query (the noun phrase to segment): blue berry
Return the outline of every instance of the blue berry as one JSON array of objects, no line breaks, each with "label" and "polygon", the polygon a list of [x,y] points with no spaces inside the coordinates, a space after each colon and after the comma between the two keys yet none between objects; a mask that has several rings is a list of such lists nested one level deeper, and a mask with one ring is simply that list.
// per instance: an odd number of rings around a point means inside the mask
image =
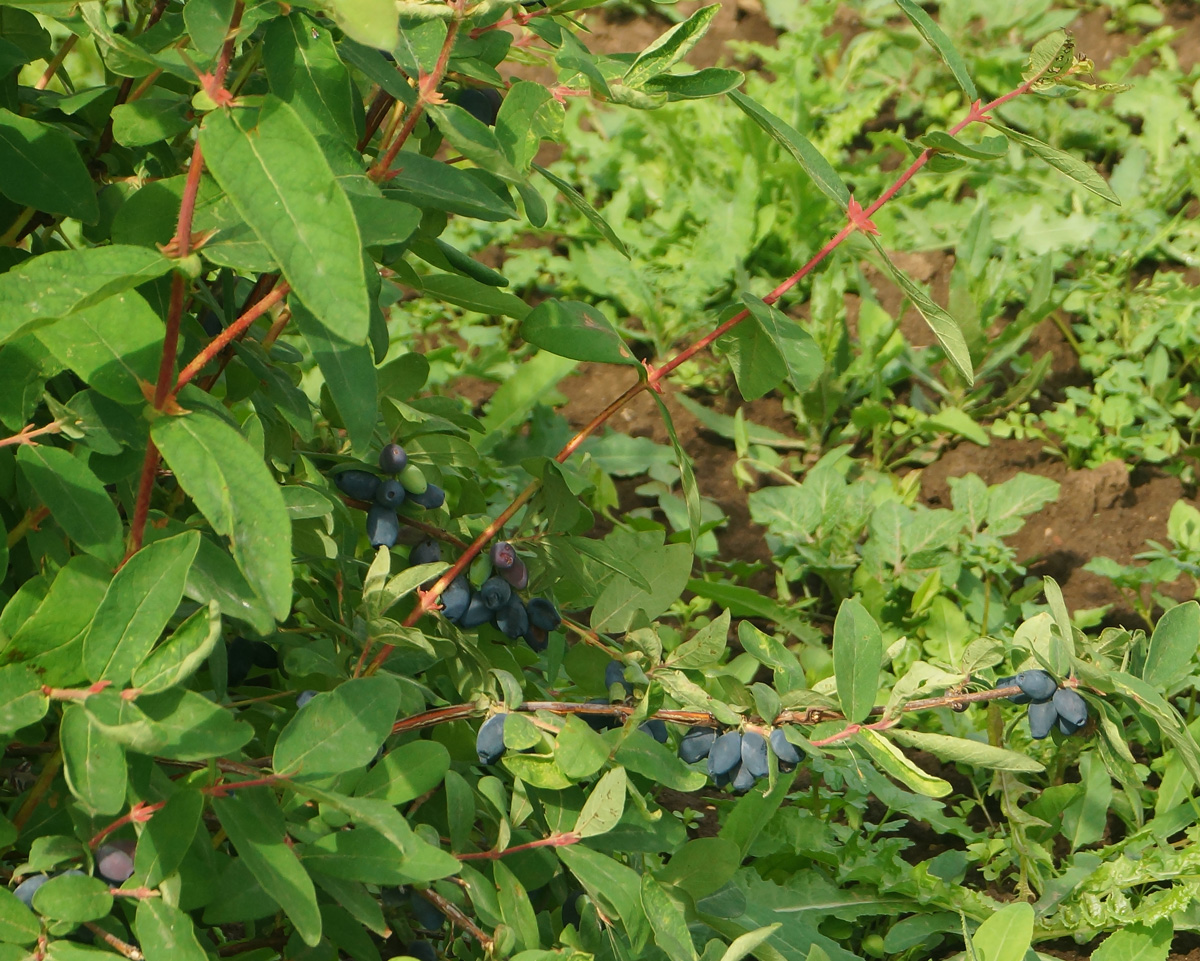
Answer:
[{"label": "blue berry", "polygon": [[1060,729],[1069,734],[1074,733],[1087,723],[1088,715],[1088,708],[1085,700],[1074,690],[1067,688],[1062,688],[1054,693],[1052,702],[1058,715]]},{"label": "blue berry", "polygon": [[428,483],[425,490],[420,493],[409,492],[407,500],[425,509],[435,509],[440,507],[445,503],[446,495],[444,490],[436,484]]},{"label": "blue berry", "polygon": [[500,575],[516,590],[522,590],[528,585],[529,577],[528,570],[522,559],[518,558],[513,566],[500,571]]},{"label": "blue berry", "polygon": [[488,609],[494,612],[498,611],[507,605],[512,595],[511,585],[501,577],[494,576],[487,579],[481,586],[479,593],[483,602]]},{"label": "blue berry", "polygon": [[352,498],[363,501],[373,501],[381,480],[374,474],[363,470],[352,469],[338,473],[334,478],[336,486],[345,494]]},{"label": "blue berry", "polygon": [[[997,690],[998,689],[1014,686],[1016,683],[1016,675],[1011,675],[998,678],[994,686]],[[1031,700],[1028,694],[1021,693],[1008,696],[1007,700],[1013,703],[1020,704],[1028,704]]]},{"label": "blue berry", "polygon": [[296,703],[297,709],[303,708],[318,692],[314,690],[304,690],[296,697]]},{"label": "blue berry", "polygon": [[409,562],[410,566],[414,566],[441,561],[442,557],[440,544],[431,539],[426,539],[413,547],[410,553]]},{"label": "blue berry", "polygon": [[135,841],[117,841],[101,845],[96,852],[96,868],[100,875],[106,879],[115,883],[122,883],[134,874],[134,863],[133,856],[135,848]]},{"label": "blue berry", "polygon": [[713,729],[702,727],[691,727],[681,740],[678,751],[679,757],[688,763],[694,763],[709,756],[712,747],[717,737],[716,733]]},{"label": "blue berry", "polygon": [[493,620],[496,627],[509,638],[516,639],[522,637],[529,629],[529,619],[524,604],[518,596],[512,595],[507,605],[494,613]]},{"label": "blue berry", "polygon": [[748,791],[753,785],[756,778],[744,762],[730,772],[730,779],[732,789],[740,793]]},{"label": "blue berry", "polygon": [[408,461],[407,454],[399,444],[391,443],[382,448],[379,455],[379,466],[383,473],[393,475],[398,474],[405,469]]},{"label": "blue berry", "polygon": [[1050,732],[1059,717],[1052,701],[1042,701],[1030,704],[1028,710],[1030,734],[1035,739],[1045,738]]},{"label": "blue berry", "polygon": [[406,496],[404,487],[396,479],[389,479],[380,483],[375,495],[375,503],[379,505],[389,507],[393,510],[402,504]]},{"label": "blue berry", "polygon": [[366,531],[371,546],[375,548],[382,546],[390,548],[395,544],[399,534],[399,524],[395,509],[375,503],[367,514]]},{"label": "blue berry", "polygon": [[546,631],[536,626],[531,623],[523,637],[527,644],[535,651],[540,653],[548,648],[548,636]]},{"label": "blue berry", "polygon": [[44,874],[37,874],[25,879],[13,890],[13,894],[27,907],[31,907],[34,894],[39,888],[49,880],[48,876]]},{"label": "blue berry", "polygon": [[484,721],[477,734],[476,745],[478,759],[480,764],[489,765],[496,763],[505,753],[505,747],[503,737],[505,714],[496,714]]},{"label": "blue berry", "polygon": [[1035,669],[1020,672],[1015,676],[1015,684],[1020,687],[1022,692],[1030,697],[1032,701],[1036,703],[1050,700],[1058,688],[1057,680],[1045,670]]},{"label": "blue berry", "polygon": [[461,628],[468,629],[476,628],[490,621],[493,613],[484,603],[479,593],[473,592],[467,607],[458,620],[458,624]]},{"label": "blue berry", "polygon": [[660,743],[666,743],[668,736],[667,725],[662,719],[650,719],[639,726],[639,729],[653,738]]},{"label": "blue berry", "polygon": [[471,593],[469,583],[463,575],[458,575],[445,589],[439,599],[443,609],[442,614],[452,622],[457,622],[466,611],[471,599]]},{"label": "blue berry", "polygon": [[626,697],[632,695],[634,689],[632,684],[624,678],[624,667],[623,663],[617,660],[613,660],[606,666],[604,679],[606,689],[610,691],[614,685],[621,685],[624,691]]},{"label": "blue berry", "polygon": [[793,766],[800,762],[800,754],[797,748],[785,736],[783,729],[775,728],[770,735],[770,745],[780,763],[781,769],[784,765]]},{"label": "blue berry", "polygon": [[717,737],[708,753],[708,771],[710,776],[717,777],[730,774],[741,761],[741,734],[735,731],[731,731]]},{"label": "blue berry", "polygon": [[528,611],[531,623],[544,631],[554,631],[562,624],[562,618],[554,604],[545,598],[532,598],[527,605]]},{"label": "blue berry", "polygon": [[768,773],[767,741],[760,733],[749,731],[743,735],[741,745],[741,760],[743,768],[753,778],[765,777]]}]

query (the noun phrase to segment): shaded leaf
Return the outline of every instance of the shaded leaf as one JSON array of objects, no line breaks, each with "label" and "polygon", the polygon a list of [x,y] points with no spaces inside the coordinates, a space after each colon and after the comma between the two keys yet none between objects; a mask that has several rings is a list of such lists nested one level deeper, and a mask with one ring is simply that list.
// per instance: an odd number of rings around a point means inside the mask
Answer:
[{"label": "shaded leaf", "polygon": [[54,519],[83,551],[114,566],[121,560],[123,528],[117,509],[102,483],[85,463],[65,450],[44,445],[22,445],[17,452],[17,462],[24,476]]}]

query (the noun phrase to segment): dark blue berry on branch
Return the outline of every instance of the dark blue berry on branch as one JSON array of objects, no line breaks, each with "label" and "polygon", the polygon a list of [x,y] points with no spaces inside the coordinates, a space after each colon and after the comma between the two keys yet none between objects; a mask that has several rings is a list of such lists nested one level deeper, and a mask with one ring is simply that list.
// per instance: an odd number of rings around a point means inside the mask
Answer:
[{"label": "dark blue berry on branch", "polygon": [[394,510],[402,504],[406,495],[405,489],[397,480],[389,479],[380,483],[375,496],[375,504],[388,507]]},{"label": "dark blue berry on branch", "polygon": [[479,593],[484,604],[492,612],[498,611],[507,605],[512,595],[511,585],[500,576],[492,576],[485,581],[481,587]]},{"label": "dark blue berry on branch", "polygon": [[505,747],[503,737],[505,714],[496,714],[484,721],[477,734],[476,747],[479,763],[485,765],[491,765],[497,762],[505,753]]},{"label": "dark blue berry on branch", "polygon": [[1058,718],[1057,712],[1052,701],[1042,701],[1029,704],[1028,711],[1030,733],[1033,738],[1042,739],[1048,736]]},{"label": "dark blue berry on branch", "polygon": [[442,558],[441,547],[439,543],[431,539],[426,539],[413,547],[410,553],[409,561],[410,567],[430,563],[440,562]]},{"label": "dark blue berry on branch", "polygon": [[380,484],[380,480],[375,474],[362,470],[352,469],[338,473],[334,478],[336,486],[345,494],[352,498],[363,501],[373,501]]},{"label": "dark blue berry on branch", "polygon": [[721,735],[715,740],[708,754],[708,771],[710,776],[717,777],[727,775],[741,762],[741,733],[732,731]]},{"label": "dark blue berry on branch", "polygon": [[382,448],[379,455],[379,467],[385,474],[396,475],[405,469],[408,461],[407,454],[399,444],[391,443]]},{"label": "dark blue berry on branch", "polygon": [[440,507],[445,503],[446,495],[444,490],[436,484],[428,483],[425,490],[420,493],[408,493],[407,500],[425,509],[435,509]]},{"label": "dark blue berry on branch", "polygon": [[663,720],[654,718],[647,721],[639,725],[639,729],[653,738],[660,743],[666,743],[668,736],[667,725]]},{"label": "dark blue berry on branch", "polygon": [[713,729],[702,727],[691,727],[681,740],[678,752],[679,756],[687,763],[694,763],[709,756],[712,747],[717,737],[716,733]]},{"label": "dark blue berry on branch", "polygon": [[742,736],[741,751],[741,759],[743,768],[754,778],[765,777],[768,773],[767,741],[760,733],[749,731]]},{"label": "dark blue berry on branch", "polygon": [[545,598],[533,598],[528,602],[527,606],[531,624],[545,631],[554,631],[562,624],[562,618],[554,604]]},{"label": "dark blue berry on branch", "polygon": [[464,575],[458,575],[448,586],[439,599],[443,609],[442,614],[452,622],[458,622],[466,611],[471,599],[471,592],[469,583]]},{"label": "dark blue berry on branch", "polygon": [[375,503],[369,510],[366,523],[366,532],[371,546],[375,548],[382,546],[390,548],[395,544],[399,534],[399,524],[395,509]]},{"label": "dark blue berry on branch", "polygon": [[780,763],[780,770],[791,769],[800,762],[800,754],[797,748],[785,736],[783,729],[777,728],[772,731],[769,739],[771,747]]},{"label": "dark blue berry on branch", "polygon": [[1016,675],[1015,682],[1024,694],[1028,695],[1034,703],[1049,701],[1054,695],[1059,686],[1054,677],[1044,670],[1036,669],[1023,671]]}]

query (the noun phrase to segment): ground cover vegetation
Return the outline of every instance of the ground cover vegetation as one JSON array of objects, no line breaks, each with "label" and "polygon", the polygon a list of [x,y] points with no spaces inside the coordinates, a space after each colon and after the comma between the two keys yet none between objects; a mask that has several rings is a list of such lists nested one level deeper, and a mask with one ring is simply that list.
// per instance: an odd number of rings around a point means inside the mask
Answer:
[{"label": "ground cover vegetation", "polygon": [[[462,958],[690,961],[1073,957],[1166,959],[1199,930],[1196,709],[1200,514],[1182,499],[1140,556],[1084,558],[1127,608],[1072,609],[1055,579],[1034,573],[1014,541],[1065,489],[1045,471],[951,475],[944,504],[922,498],[922,472],[956,446],[1028,441],[1069,470],[1153,471],[1194,492],[1196,315],[1197,67],[1181,67],[1173,7],[1117,2],[1099,20],[1122,41],[1100,66],[1066,29],[1093,8],[1043,0],[832,4],[763,0],[774,44],[731,41],[722,64],[692,64],[722,5],[483,0],[123,3],[0,2],[0,478],[0,723],[5,736],[0,961]],[[676,424],[684,416],[729,453],[726,478],[698,470]],[[737,489],[762,550],[732,555],[721,484]],[[614,25],[653,27],[647,42],[611,49],[587,28]],[[1058,381],[1047,336],[1076,358],[1079,377]],[[656,430],[630,429],[623,415],[648,403]]]}]

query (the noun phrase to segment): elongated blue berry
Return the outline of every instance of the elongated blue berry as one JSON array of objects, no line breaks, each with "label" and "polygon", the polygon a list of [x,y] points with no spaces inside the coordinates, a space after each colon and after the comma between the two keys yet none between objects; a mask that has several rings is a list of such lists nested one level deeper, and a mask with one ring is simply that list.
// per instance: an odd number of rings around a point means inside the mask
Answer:
[{"label": "elongated blue berry", "polygon": [[496,714],[484,721],[477,734],[476,745],[478,759],[481,764],[488,765],[496,763],[505,753],[503,733],[506,714]]},{"label": "elongated blue berry", "polygon": [[667,725],[662,719],[651,719],[639,725],[639,729],[653,738],[660,743],[666,743],[668,736]]},{"label": "elongated blue berry", "polygon": [[735,731],[731,731],[719,736],[712,745],[708,757],[708,771],[711,776],[715,777],[729,774],[741,761],[741,734]]},{"label": "elongated blue berry", "polygon": [[531,649],[539,653],[548,649],[548,636],[546,631],[531,623],[527,631],[523,636],[524,639]]},{"label": "elongated blue berry", "polygon": [[388,479],[380,483],[375,495],[375,503],[395,509],[402,504],[406,496],[404,487],[396,479]]},{"label": "elongated blue berry", "polygon": [[614,659],[606,666],[604,679],[606,689],[611,692],[614,685],[620,685],[624,691],[624,696],[629,697],[634,691],[633,685],[624,678],[624,664],[620,661]]},{"label": "elongated blue berry", "polygon": [[376,548],[383,546],[390,548],[395,544],[399,534],[399,523],[394,509],[375,503],[367,514],[366,531],[371,546]]},{"label": "elongated blue berry", "polygon": [[442,556],[440,544],[432,539],[426,539],[413,547],[410,553],[409,560],[410,567],[430,563],[435,563],[441,560]]},{"label": "elongated blue berry", "polygon": [[499,571],[506,570],[514,566],[518,559],[517,553],[513,545],[505,540],[494,543],[490,551],[491,560],[495,569]]},{"label": "elongated blue berry", "polygon": [[352,498],[363,501],[373,501],[381,480],[375,474],[362,470],[352,469],[338,473],[334,478],[336,486],[345,494]]},{"label": "elongated blue berry", "polygon": [[741,760],[743,768],[754,778],[760,778],[766,776],[768,772],[767,741],[760,733],[749,731],[742,736],[741,751]]},{"label": "elongated blue berry", "polygon": [[134,854],[136,843],[131,840],[120,840],[100,845],[96,852],[96,869],[101,876],[108,880],[120,884],[134,874]]},{"label": "elongated blue berry", "polygon": [[407,501],[413,503],[425,509],[435,509],[441,507],[446,501],[446,492],[439,486],[430,482],[422,493],[408,493]]},{"label": "elongated blue berry", "polygon": [[517,595],[512,595],[507,605],[494,613],[493,622],[498,629],[508,637],[514,639],[522,637],[529,629],[529,621],[525,606],[521,599]]},{"label": "elongated blue berry", "polygon": [[467,607],[458,620],[458,625],[466,630],[478,627],[490,621],[493,613],[484,603],[478,592],[473,592]]},{"label": "elongated blue berry", "polygon": [[1058,685],[1054,677],[1044,670],[1036,669],[1023,671],[1017,674],[1014,680],[1017,686],[1036,703],[1048,701],[1053,697]]},{"label": "elongated blue berry", "polygon": [[545,598],[533,598],[528,602],[527,606],[531,623],[546,631],[554,631],[562,624],[562,618],[554,604]]},{"label": "elongated blue berry", "polygon": [[1088,715],[1088,708],[1085,700],[1074,690],[1067,688],[1062,688],[1055,692],[1052,701],[1060,720],[1060,730],[1063,726],[1063,722],[1073,729],[1068,733],[1073,733],[1087,723]]},{"label": "elongated blue berry", "polygon": [[[998,678],[995,684],[995,689],[999,689],[1014,686],[1016,683],[1016,675],[1011,675]],[[1031,700],[1030,696],[1024,693],[1011,695],[1007,698],[1010,702],[1018,704],[1028,704]]]},{"label": "elongated blue berry", "polygon": [[688,763],[694,763],[708,756],[717,736],[713,729],[702,727],[691,727],[681,740],[678,752],[681,759]]},{"label": "elongated blue berry", "polygon": [[379,455],[379,467],[385,474],[396,475],[405,469],[408,461],[407,454],[399,444],[391,443],[382,448]]},{"label": "elongated blue berry", "polygon": [[528,585],[529,577],[528,570],[524,562],[518,557],[514,565],[499,572],[502,577],[516,590],[522,590]]},{"label": "elongated blue berry", "polygon": [[1030,704],[1028,708],[1029,725],[1031,736],[1036,739],[1046,738],[1059,717],[1052,701],[1042,701]]},{"label": "elongated blue berry", "polygon": [[466,611],[471,599],[471,592],[469,583],[463,574],[455,578],[441,595],[439,600],[443,608],[442,612],[445,617],[452,622],[457,622]]},{"label": "elongated blue berry", "polygon": [[797,765],[800,761],[800,754],[795,745],[788,741],[782,729],[778,727],[772,731],[769,739],[771,747],[781,765]]},{"label": "elongated blue berry", "polygon": [[46,874],[37,874],[27,878],[23,881],[13,890],[13,894],[27,907],[31,907],[33,897],[37,890],[50,879]]},{"label": "elongated blue berry", "polygon": [[733,790],[743,793],[749,790],[753,785],[756,778],[745,763],[743,763],[730,772],[731,786]]},{"label": "elongated blue berry", "polygon": [[512,595],[511,585],[501,577],[494,576],[487,579],[480,588],[479,594],[486,607],[491,611],[495,612],[507,605]]},{"label": "elongated blue berry", "polygon": [[296,697],[296,705],[297,709],[303,708],[312,698],[316,696],[318,692],[315,690],[304,690]]}]

